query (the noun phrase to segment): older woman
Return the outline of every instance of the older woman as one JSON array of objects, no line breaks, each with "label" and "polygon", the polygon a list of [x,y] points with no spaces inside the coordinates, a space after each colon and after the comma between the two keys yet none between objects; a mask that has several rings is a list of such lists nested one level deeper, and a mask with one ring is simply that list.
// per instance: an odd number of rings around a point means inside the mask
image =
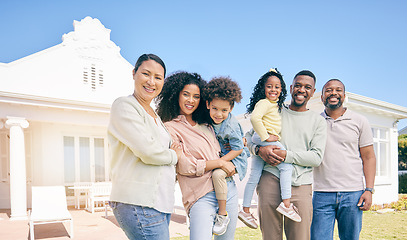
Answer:
[{"label": "older woman", "polygon": [[230,218],[230,222],[225,234],[219,236],[215,236],[215,239],[226,239],[233,240],[236,226],[238,209],[238,199],[236,185],[231,177],[235,172],[235,166],[229,161],[221,160],[219,156],[220,147],[212,127],[209,124],[209,118],[204,101],[202,99],[202,90],[206,83],[197,73],[178,72],[168,77],[164,83],[163,90],[159,97],[157,98],[159,102],[157,111],[170,132],[174,142],[178,142],[181,146],[182,152],[177,165],[177,176],[183,196],[183,204],[190,218],[190,240],[208,240],[212,239],[212,230],[218,207],[218,203],[215,194],[211,178],[212,170],[217,168],[221,168],[228,174],[229,178],[227,186],[228,190],[227,203],[227,211]]},{"label": "older woman", "polygon": [[169,240],[169,222],[174,203],[175,167],[180,151],[176,144],[171,144],[171,137],[160,119],[150,105],[152,101],[162,90],[166,71],[164,63],[158,56],[151,54],[143,54],[137,61],[133,70],[134,88],[134,94],[116,99],[111,107],[110,122],[108,128],[108,138],[112,154],[111,169],[112,188],[110,205],[119,224],[129,239]]}]

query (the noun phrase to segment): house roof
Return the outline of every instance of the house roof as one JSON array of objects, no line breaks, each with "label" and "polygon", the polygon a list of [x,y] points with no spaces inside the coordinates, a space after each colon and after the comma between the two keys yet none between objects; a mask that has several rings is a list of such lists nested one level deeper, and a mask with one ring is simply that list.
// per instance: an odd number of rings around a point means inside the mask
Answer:
[{"label": "house roof", "polygon": [[402,129],[398,131],[399,136],[400,135],[405,134],[407,134],[407,126]]},{"label": "house roof", "polygon": [[120,48],[110,40],[110,30],[105,28],[97,18],[86,17],[80,21],[74,21],[74,31],[63,35],[62,43],[44,50],[9,63],[0,63],[0,79],[1,83],[0,102],[40,106],[80,109],[86,109],[94,111],[105,111],[110,108],[110,104],[119,96],[128,95],[133,92],[132,65],[120,55]]}]

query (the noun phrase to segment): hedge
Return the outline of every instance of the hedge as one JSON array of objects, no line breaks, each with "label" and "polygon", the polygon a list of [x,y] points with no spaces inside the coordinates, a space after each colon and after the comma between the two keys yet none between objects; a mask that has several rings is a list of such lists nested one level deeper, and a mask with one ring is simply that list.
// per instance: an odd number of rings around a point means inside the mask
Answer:
[{"label": "hedge", "polygon": [[407,170],[407,134],[403,134],[398,137],[398,162],[399,170]]},{"label": "hedge", "polygon": [[407,193],[407,174],[401,174],[403,175],[399,175],[399,191],[400,195],[402,193]]}]

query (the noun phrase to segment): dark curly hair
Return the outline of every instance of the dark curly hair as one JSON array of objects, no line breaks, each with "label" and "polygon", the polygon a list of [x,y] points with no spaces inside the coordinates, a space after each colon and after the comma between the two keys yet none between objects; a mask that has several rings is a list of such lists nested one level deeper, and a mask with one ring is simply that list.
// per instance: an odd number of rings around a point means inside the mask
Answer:
[{"label": "dark curly hair", "polygon": [[206,108],[205,102],[203,98],[203,90],[207,83],[202,78],[199,74],[195,73],[189,73],[184,71],[180,71],[172,74],[165,79],[163,87],[161,93],[157,96],[156,100],[157,106],[157,112],[163,122],[170,121],[174,119],[180,114],[179,97],[180,93],[186,85],[193,84],[198,86],[200,90],[200,101],[197,109],[192,113],[192,119],[199,124],[206,123],[210,123],[209,115]]},{"label": "dark curly hair", "polygon": [[210,102],[214,99],[218,99],[225,100],[229,101],[231,107],[233,107],[235,102],[239,103],[241,101],[242,97],[241,90],[238,84],[230,78],[228,77],[213,77],[208,83],[204,89],[204,93],[205,99],[206,101]]},{"label": "dark curly hair", "polygon": [[262,76],[261,77],[258,81],[254,88],[252,95],[250,98],[250,103],[246,105],[247,110],[247,114],[249,114],[253,111],[256,104],[259,100],[264,99],[266,98],[265,91],[265,84],[270,76],[275,76],[280,79],[281,88],[281,92],[279,98],[277,102],[279,109],[280,113],[287,95],[286,85],[280,72],[276,69],[275,68],[276,72],[272,71],[269,71]]}]

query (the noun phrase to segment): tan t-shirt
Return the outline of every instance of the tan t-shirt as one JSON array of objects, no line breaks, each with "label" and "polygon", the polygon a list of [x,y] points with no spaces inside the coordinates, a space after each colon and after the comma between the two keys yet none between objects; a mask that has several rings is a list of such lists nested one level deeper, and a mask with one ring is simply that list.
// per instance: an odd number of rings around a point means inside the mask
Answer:
[{"label": "tan t-shirt", "polygon": [[361,158],[359,149],[373,144],[372,130],[369,123],[365,117],[348,109],[342,116],[335,120],[328,116],[324,112],[320,114],[326,119],[327,125],[327,140],[324,157],[320,166],[315,168],[313,172],[314,176],[314,191],[338,192],[343,191],[358,191],[364,189],[364,182],[363,163]]}]

